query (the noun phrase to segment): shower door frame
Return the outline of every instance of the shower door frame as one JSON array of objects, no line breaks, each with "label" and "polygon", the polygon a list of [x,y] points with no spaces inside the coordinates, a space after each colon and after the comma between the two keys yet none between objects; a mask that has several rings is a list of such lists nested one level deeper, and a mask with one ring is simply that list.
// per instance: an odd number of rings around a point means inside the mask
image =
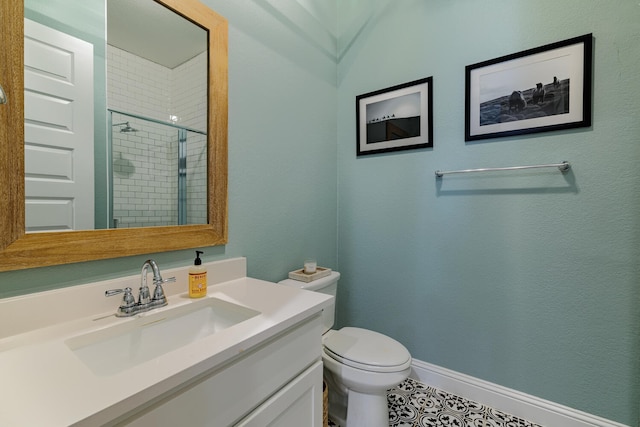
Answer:
[{"label": "shower door frame", "polygon": [[174,128],[178,131],[178,194],[177,201],[178,225],[187,225],[187,214],[186,207],[187,197],[186,193],[187,189],[187,174],[186,151],[187,133],[192,132],[206,137],[207,132],[185,126],[178,125],[174,123],[156,119],[141,115],[120,110],[108,108],[108,131],[106,161],[107,163],[107,183],[108,187],[107,214],[107,224],[109,228],[117,228],[113,212],[113,142],[112,138],[113,134],[113,113],[116,113],[140,120],[144,120],[156,124],[163,125]]}]

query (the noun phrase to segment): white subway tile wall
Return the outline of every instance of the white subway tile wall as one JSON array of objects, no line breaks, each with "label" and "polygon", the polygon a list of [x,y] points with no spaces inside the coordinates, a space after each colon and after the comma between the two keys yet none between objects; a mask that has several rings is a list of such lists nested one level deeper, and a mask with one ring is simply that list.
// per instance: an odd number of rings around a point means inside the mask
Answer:
[{"label": "white subway tile wall", "polygon": [[[131,227],[173,225],[178,224],[178,129],[131,117],[123,114],[113,113],[112,124],[128,122],[137,132],[119,133],[120,127],[114,127],[112,132],[113,178],[113,197],[114,217],[118,222],[118,227]],[[109,108],[203,131],[207,129],[207,53],[203,53],[172,70],[109,45],[107,55],[107,100]],[[187,223],[200,224],[207,222],[207,161],[206,136],[191,132],[187,132]]]}]

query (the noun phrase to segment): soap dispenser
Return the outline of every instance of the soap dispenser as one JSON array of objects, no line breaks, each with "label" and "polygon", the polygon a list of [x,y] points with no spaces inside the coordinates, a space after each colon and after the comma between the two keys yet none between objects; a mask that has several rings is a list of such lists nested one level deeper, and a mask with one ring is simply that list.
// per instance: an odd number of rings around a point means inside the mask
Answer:
[{"label": "soap dispenser", "polygon": [[201,251],[196,251],[196,257],[194,261],[194,265],[189,268],[189,298],[197,298],[204,297],[207,292],[207,269],[202,266],[202,262],[199,255],[204,253]]}]

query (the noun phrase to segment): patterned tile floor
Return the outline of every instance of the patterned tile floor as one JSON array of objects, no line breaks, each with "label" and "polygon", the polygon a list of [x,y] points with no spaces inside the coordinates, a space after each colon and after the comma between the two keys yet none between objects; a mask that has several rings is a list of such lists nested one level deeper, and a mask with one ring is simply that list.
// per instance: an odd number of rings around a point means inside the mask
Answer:
[{"label": "patterned tile floor", "polygon": [[[390,427],[541,427],[540,425],[509,415],[497,410],[480,404],[442,391],[426,385],[412,379],[408,379],[397,387],[389,391],[388,396],[390,419]],[[330,420],[328,426],[340,427]]]}]

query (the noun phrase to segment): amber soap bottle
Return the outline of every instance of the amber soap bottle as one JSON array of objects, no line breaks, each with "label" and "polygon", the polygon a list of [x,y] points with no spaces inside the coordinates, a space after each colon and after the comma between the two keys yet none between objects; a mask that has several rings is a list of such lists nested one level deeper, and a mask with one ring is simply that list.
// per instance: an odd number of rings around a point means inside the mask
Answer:
[{"label": "amber soap bottle", "polygon": [[189,268],[189,298],[197,298],[204,297],[207,292],[207,272],[206,268],[202,266],[202,262],[199,255],[204,253],[201,251],[196,251],[196,258],[194,261],[194,265]]}]

